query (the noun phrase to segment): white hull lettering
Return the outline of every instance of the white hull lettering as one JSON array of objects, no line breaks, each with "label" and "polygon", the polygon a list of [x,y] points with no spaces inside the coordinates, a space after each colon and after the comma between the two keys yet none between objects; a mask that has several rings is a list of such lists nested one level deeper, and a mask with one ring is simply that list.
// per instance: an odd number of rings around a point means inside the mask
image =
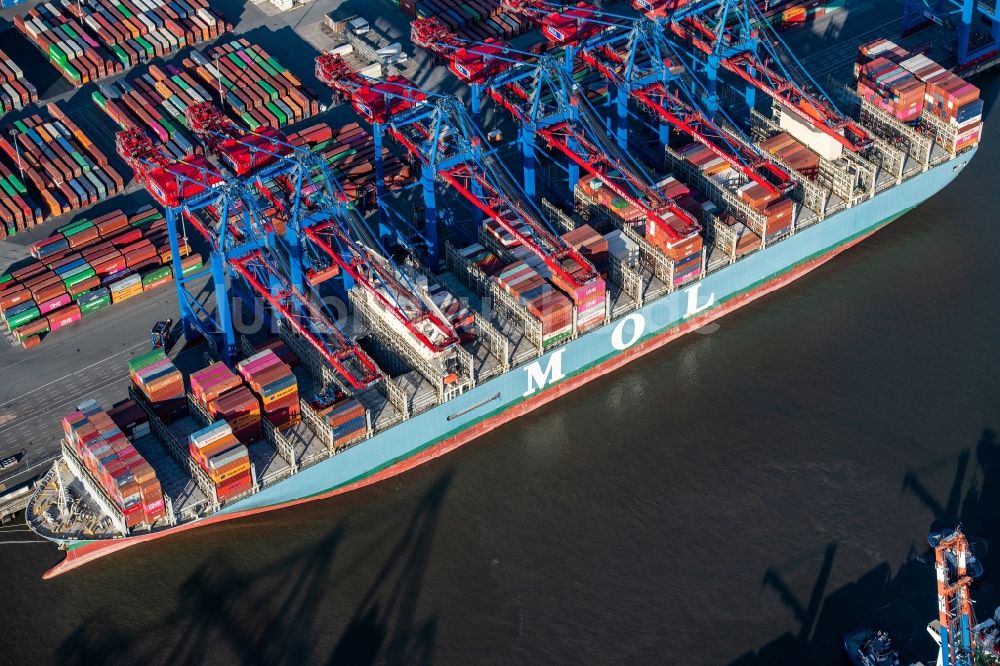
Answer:
[{"label": "white hull lettering", "polygon": [[543,371],[540,361],[536,361],[525,367],[528,381],[528,388],[522,397],[528,397],[538,390],[543,388],[547,385],[566,377],[562,371],[562,356],[566,349],[559,349],[550,356],[547,364]]},{"label": "white hull lettering", "polygon": [[[644,332],[646,324],[645,318],[640,313],[632,313],[622,319],[616,326],[612,333],[611,342],[613,348],[620,351],[624,350],[636,343]],[[627,340],[625,338],[625,327],[630,323],[632,324],[630,334]]]},{"label": "white hull lettering", "polygon": [[684,317],[686,318],[690,317],[712,306],[715,301],[715,292],[710,293],[704,303],[698,305],[698,293],[701,286],[699,283],[686,290],[687,296],[687,305]]}]

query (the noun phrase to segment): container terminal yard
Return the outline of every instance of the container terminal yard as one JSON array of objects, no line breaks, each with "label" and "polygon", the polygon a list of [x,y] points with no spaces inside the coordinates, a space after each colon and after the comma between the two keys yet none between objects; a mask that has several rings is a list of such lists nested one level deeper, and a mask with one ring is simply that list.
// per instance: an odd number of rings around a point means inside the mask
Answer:
[{"label": "container terminal yard", "polygon": [[[941,190],[970,162],[980,140],[984,105],[967,77],[992,65],[996,54],[979,29],[954,41],[953,21],[914,19],[913,6],[813,2],[776,11],[747,2],[694,2],[669,10],[646,3],[564,7],[541,1],[503,0],[485,14],[469,5],[237,4],[134,6],[116,31],[114,7],[92,0],[81,5],[27,2],[3,10],[9,91],[26,91],[0,120],[7,208],[0,299],[7,330],[0,344],[1,519],[23,508],[30,529],[67,551],[52,577],[130,546],[205,525],[352,490],[427,461],[798,278]],[[840,35],[838,17],[848,10],[874,18],[863,32]]]}]

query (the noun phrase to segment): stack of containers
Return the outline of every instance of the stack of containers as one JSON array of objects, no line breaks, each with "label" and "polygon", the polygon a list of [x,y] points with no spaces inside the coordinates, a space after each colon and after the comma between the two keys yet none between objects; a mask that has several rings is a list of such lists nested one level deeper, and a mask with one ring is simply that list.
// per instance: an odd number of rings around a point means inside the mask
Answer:
[{"label": "stack of containers", "polygon": [[130,528],[143,524],[151,525],[164,516],[165,508],[161,487],[153,468],[131,444],[126,436],[107,413],[99,408],[95,401],[90,400],[62,419],[63,431],[67,441],[80,459],[106,492],[124,513],[126,525]]},{"label": "stack of containers", "polygon": [[209,415],[214,419],[221,419],[228,423],[237,439],[244,444],[250,444],[262,439],[261,420],[261,410],[260,403],[255,395],[245,386],[241,386],[223,394],[209,402],[207,407]]},{"label": "stack of containers", "polygon": [[201,370],[195,372],[190,375],[190,386],[192,395],[196,402],[208,411],[211,402],[225,393],[242,386],[242,381],[239,376],[235,374],[223,362],[216,362]]},{"label": "stack of containers", "polygon": [[229,424],[225,420],[221,420],[189,435],[189,451],[191,456],[214,483],[218,500],[224,502],[234,498],[249,490],[252,485],[252,476],[248,451],[234,434]]},{"label": "stack of containers", "polygon": [[78,86],[118,73],[141,62],[169,54],[194,43],[217,38],[232,28],[211,12],[205,0],[179,0],[168,2],[161,0],[87,0],[84,15],[80,15],[81,4],[72,0],[46,3],[30,10],[25,17],[15,16],[14,22],[19,31],[39,48],[70,82]]},{"label": "stack of containers", "polygon": [[274,351],[267,349],[247,358],[238,364],[238,370],[252,390],[260,399],[266,418],[277,428],[284,428],[298,422],[300,418],[299,398],[296,378],[289,366],[282,361]]},{"label": "stack of containers", "polygon": [[811,179],[815,179],[818,175],[820,156],[786,132],[782,132],[759,143],[761,148],[782,160],[788,166]]},{"label": "stack of containers", "polygon": [[562,235],[563,240],[569,245],[579,252],[595,266],[602,273],[607,270],[608,241],[595,231],[591,226],[585,224],[573,230]]},{"label": "stack of containers", "polygon": [[159,418],[167,424],[185,414],[187,410],[183,375],[165,355],[162,349],[156,349],[130,360],[129,365],[129,372],[133,385],[147,400]]},{"label": "stack of containers", "polygon": [[[570,336],[572,332],[573,316],[573,304],[567,297],[557,290],[534,269],[524,261],[519,261],[506,267],[497,274],[496,279],[503,289],[512,295],[534,315],[542,324],[542,340],[544,348],[557,344]],[[601,304],[602,310],[604,303],[602,294]]]},{"label": "stack of containers", "polygon": [[298,358],[285,343],[281,338],[274,338],[256,347],[257,352],[269,350],[273,351],[283,362],[290,366],[296,366],[299,362]]},{"label": "stack of containers", "polygon": [[[165,220],[152,206],[147,206],[130,217],[118,209],[91,220],[80,219],[58,228],[55,234],[30,246],[31,254],[37,261],[30,265],[31,273],[22,272],[19,279],[13,274],[4,275],[0,283],[14,306],[31,300],[31,305],[10,313],[19,316],[13,321],[31,325],[17,330],[16,334],[22,338],[50,331],[118,302],[170,282],[172,278],[171,258]],[[201,256],[190,255],[190,247],[186,244],[181,247],[185,275],[201,266]],[[37,304],[39,311],[34,321],[28,316]],[[26,291],[14,302],[13,293]]]},{"label": "stack of containers", "polygon": [[88,137],[52,103],[46,106],[49,118],[36,114],[3,128],[0,138],[0,149],[7,156],[10,168],[22,168],[26,177],[38,190],[50,214],[57,216],[100,202],[121,192],[125,186],[120,174],[111,167],[103,153],[91,143]]},{"label": "stack of containers", "polygon": [[428,296],[437,308],[446,318],[463,342],[472,341],[476,336],[475,315],[457,298],[453,294],[438,283],[432,283],[424,287]]},{"label": "stack of containers", "polygon": [[39,205],[29,194],[16,163],[10,167],[0,160],[0,238],[8,237],[42,223],[45,218]]},{"label": "stack of containers", "polygon": [[344,398],[329,405],[316,405],[317,413],[330,428],[334,446],[338,450],[342,449],[366,436],[368,427],[366,410],[362,404],[353,399]]},{"label": "stack of containers", "polygon": [[563,271],[572,278],[572,282],[563,277],[562,273],[552,272],[549,278],[553,284],[569,296],[571,302],[576,310],[576,328],[578,332],[584,332],[604,323],[606,312],[606,284],[603,278],[595,277],[584,282],[583,278],[588,270],[565,257],[561,262]]},{"label": "stack of containers", "polygon": [[859,96],[891,114],[903,123],[912,123],[918,120],[923,109],[926,85],[909,71],[896,62],[880,55],[867,63],[856,66],[857,85],[856,90]]},{"label": "stack of containers", "polygon": [[148,71],[140,73],[131,80],[122,79],[101,85],[100,90],[92,92],[92,99],[105,113],[123,129],[132,128],[141,128],[150,136],[156,138],[161,149],[177,160],[201,152],[201,147],[186,129],[185,109],[192,104],[211,99],[211,95],[198,84],[184,71],[169,65],[166,71],[150,64]]},{"label": "stack of containers", "polygon": [[625,234],[621,229],[616,229],[604,235],[608,250],[608,255],[614,257],[621,263],[629,267],[633,267],[639,264],[641,257],[639,245]]},{"label": "stack of containers", "polygon": [[[859,46],[858,63],[855,67],[855,73],[860,79],[865,69],[874,67],[876,62],[887,60],[913,76],[915,80],[924,86],[922,109],[936,116],[956,128],[957,137],[954,146],[945,146],[950,149],[958,150],[978,143],[981,134],[982,114],[984,105],[978,88],[940,66],[939,64],[922,54],[913,55],[889,40],[881,39]],[[882,63],[882,71],[886,71],[886,65]]]},{"label": "stack of containers", "polygon": [[38,101],[38,93],[34,86],[24,78],[23,72],[20,68],[7,54],[0,50],[0,115],[9,111],[22,109],[29,104]]},{"label": "stack of containers", "polygon": [[860,45],[854,71],[855,77],[859,75],[860,67],[878,58],[885,58],[894,62],[900,62],[910,56],[909,52],[890,40],[883,38],[879,38],[871,42]]},{"label": "stack of containers", "polygon": [[211,90],[224,89],[227,104],[254,130],[263,127],[277,128],[303,120],[319,113],[319,104],[315,95],[305,89],[300,80],[257,45],[251,45],[245,38],[215,46],[205,54],[193,50],[190,59],[185,59],[184,66],[195,71]]},{"label": "stack of containers", "polygon": [[[736,194],[745,202],[764,216],[764,226],[763,231],[769,240],[783,235],[789,231],[792,223],[793,207],[792,201],[786,197],[776,195],[760,184],[754,182],[750,182],[738,187]],[[695,166],[704,174],[720,183],[720,187],[725,187],[732,170],[728,163],[701,144],[692,143],[679,151],[681,155]],[[677,284],[678,265],[682,262],[674,255],[670,256],[675,259],[675,284]],[[699,236],[696,250],[700,253],[702,244]],[[693,257],[688,257],[688,262],[694,262]]]},{"label": "stack of containers", "polygon": [[123,71],[123,65],[86,30],[60,2],[50,2],[31,8],[25,16],[14,16],[14,23],[17,29],[44,54],[68,81],[77,86]]},{"label": "stack of containers", "polygon": [[493,276],[500,272],[503,268],[503,263],[495,254],[485,248],[480,244],[476,243],[465,248],[460,251],[461,256],[473,266],[488,276]]},{"label": "stack of containers", "polygon": [[[314,125],[289,135],[288,142],[300,146],[309,146],[313,152],[321,153],[343,185],[349,197],[356,200],[362,192],[370,191],[375,182],[373,163],[375,151],[374,138],[357,123],[352,123],[335,130],[326,124]],[[387,191],[395,191],[415,181],[413,171],[387,149],[383,147],[384,181]]]}]

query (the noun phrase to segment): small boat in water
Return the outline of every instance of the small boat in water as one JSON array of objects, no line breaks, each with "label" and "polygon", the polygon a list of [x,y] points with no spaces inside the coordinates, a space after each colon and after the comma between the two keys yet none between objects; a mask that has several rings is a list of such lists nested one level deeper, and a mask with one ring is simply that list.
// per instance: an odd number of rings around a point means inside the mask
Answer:
[{"label": "small boat in water", "polygon": [[852,662],[857,666],[900,666],[898,653],[894,648],[888,633],[882,630],[860,629],[848,634],[844,640],[844,648]]}]

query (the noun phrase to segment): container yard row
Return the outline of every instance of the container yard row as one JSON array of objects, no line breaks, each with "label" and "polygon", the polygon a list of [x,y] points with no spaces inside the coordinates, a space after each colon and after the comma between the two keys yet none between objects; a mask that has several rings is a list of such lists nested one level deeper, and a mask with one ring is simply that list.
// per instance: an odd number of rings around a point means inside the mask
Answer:
[{"label": "container yard row", "polygon": [[11,57],[7,55],[4,51],[0,50],[0,116],[9,111],[24,109],[28,104],[38,101],[38,92],[32,83],[25,79],[23,71]]},{"label": "container yard row", "polygon": [[48,218],[59,216],[104,200],[124,190],[123,177],[111,166],[103,152],[95,146],[86,134],[54,104],[45,106],[46,114],[37,113],[0,129],[0,204],[5,224],[0,226],[0,235],[7,236],[36,225]]},{"label": "container yard row", "polygon": [[[37,345],[45,335],[116,304],[171,282],[172,278],[171,253],[162,214],[149,207],[130,216],[114,211],[91,220],[78,220],[61,228],[56,234],[32,246],[33,261],[0,276],[0,317],[6,328],[27,348]],[[182,269],[187,275],[201,267],[201,256],[191,254],[188,244],[182,244]]]},{"label": "container yard row", "polygon": [[299,79],[259,46],[243,38],[216,46],[204,53],[195,50],[183,63],[187,71],[195,73],[211,91],[223,90],[226,105],[252,129],[267,127],[277,128],[300,121],[317,114],[320,110],[316,95],[302,84]]},{"label": "container yard row", "polygon": [[24,16],[18,15],[13,20],[18,30],[43,53],[68,81],[77,87],[119,73],[141,62],[168,55],[193,44],[217,38],[233,28],[209,9],[207,2],[199,0],[85,0],[78,2],[63,0],[57,2],[48,2],[33,8]]}]

